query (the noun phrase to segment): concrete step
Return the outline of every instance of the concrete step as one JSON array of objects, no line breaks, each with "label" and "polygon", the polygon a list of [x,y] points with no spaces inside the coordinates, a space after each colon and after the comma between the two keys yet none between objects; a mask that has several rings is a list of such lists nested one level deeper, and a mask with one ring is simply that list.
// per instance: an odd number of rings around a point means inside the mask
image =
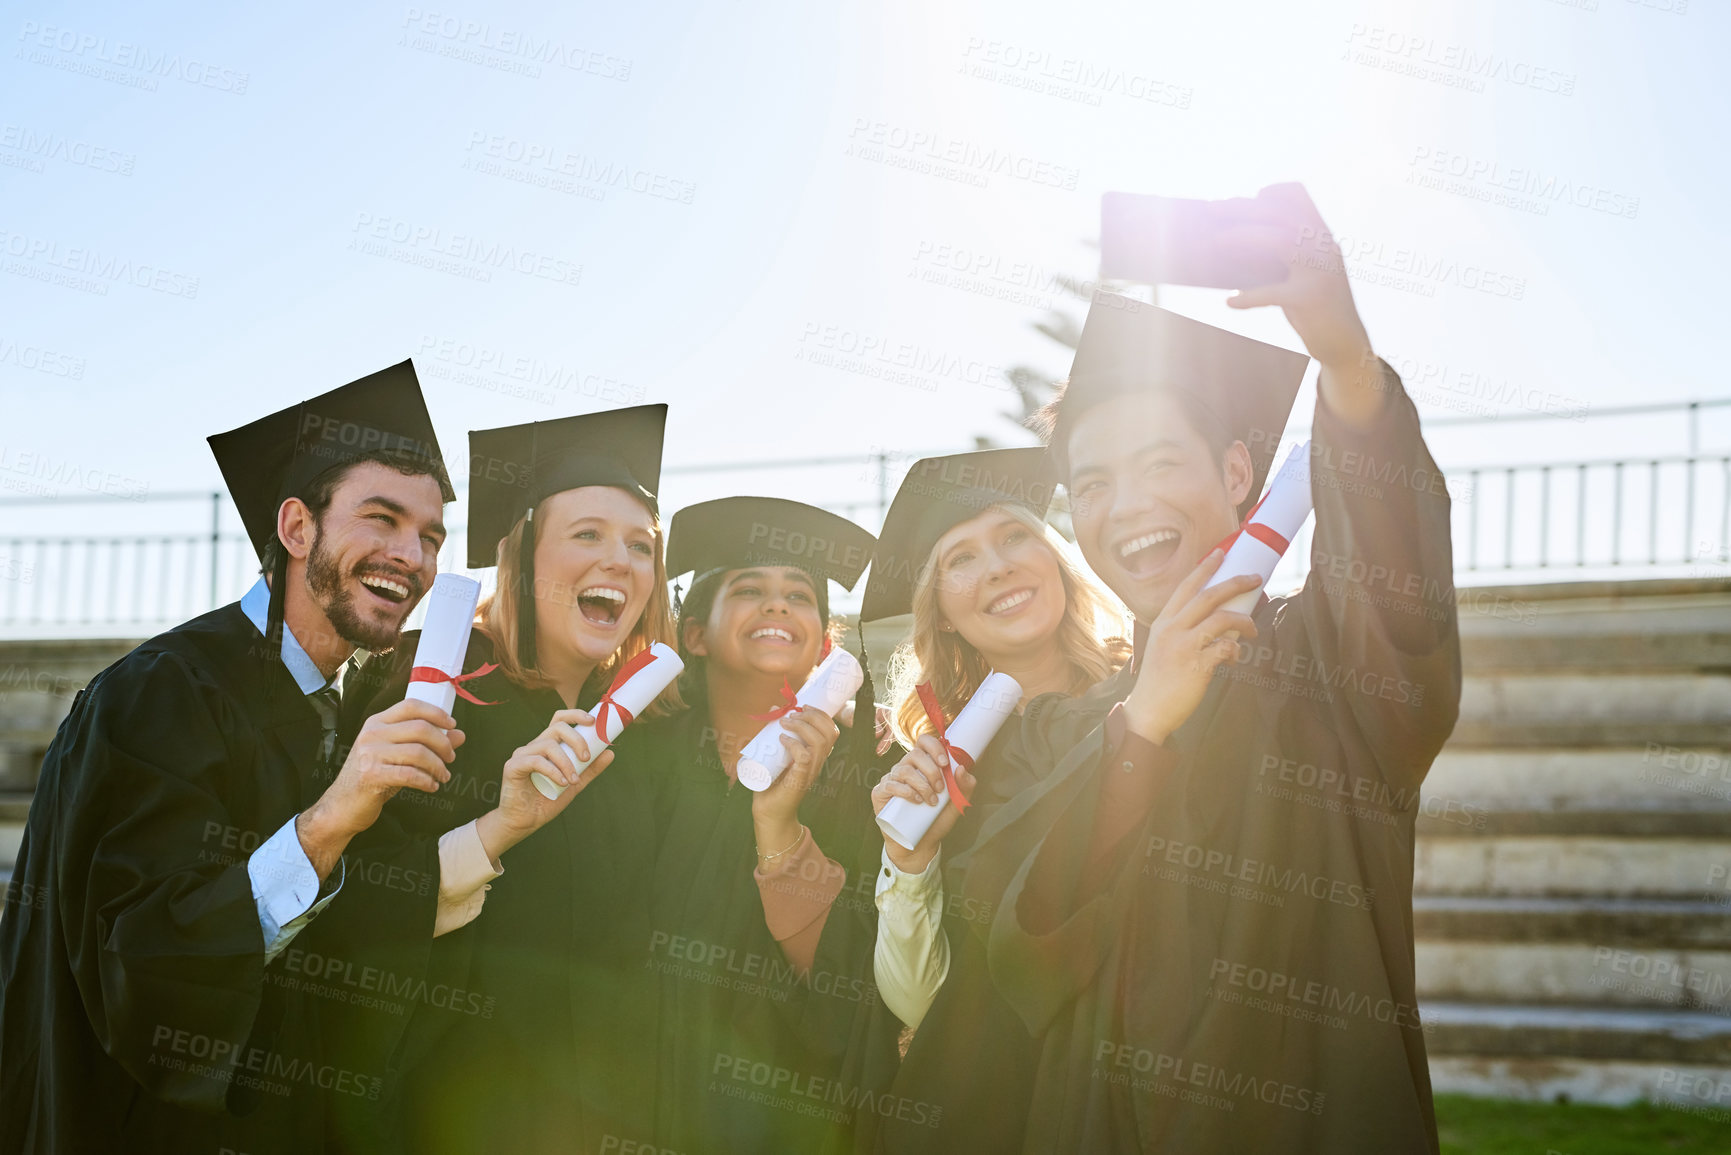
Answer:
[{"label": "concrete step", "polygon": [[1416,895],[1413,904],[1415,938],[1428,943],[1591,944],[1617,949],[1634,948],[1688,951],[1731,951],[1731,890],[1722,889],[1709,901],[1601,898],[1500,898]]},{"label": "concrete step", "polygon": [[1731,729],[1731,673],[1687,672],[1594,673],[1586,671],[1470,673],[1463,680],[1460,717],[1449,743],[1456,748],[1496,746],[1511,748],[1552,747],[1646,747],[1648,743],[1677,746],[1721,747]]},{"label": "concrete step", "polygon": [[[1493,812],[1574,812],[1697,811],[1723,820],[1731,828],[1731,735],[1721,733],[1718,746],[1687,747],[1653,741],[1634,746],[1593,749],[1569,748],[1445,748],[1433,765],[1424,784],[1423,795]],[[1439,806],[1421,807],[1421,820]]]},{"label": "concrete step", "polygon": [[1669,633],[1626,632],[1586,635],[1532,631],[1487,637],[1469,635],[1462,620],[1462,668],[1471,675],[1538,670],[1558,672],[1571,670],[1627,673],[1645,671],[1723,670],[1731,666],[1731,635],[1722,619],[1709,632]]},{"label": "concrete step", "polygon": [[1415,848],[1414,894],[1470,896],[1669,898],[1698,901],[1723,891],[1731,865],[1731,828],[1718,837],[1611,837],[1591,835],[1468,835],[1420,838]]},{"label": "concrete step", "polygon": [[1426,799],[1415,827],[1420,838],[1544,836],[1589,836],[1607,838],[1674,838],[1710,841],[1731,836],[1731,814],[1696,810],[1635,810],[1501,811],[1439,798]]},{"label": "concrete step", "polygon": [[18,851],[23,837],[30,801],[29,794],[0,793],[0,918],[12,895],[11,881]]},{"label": "concrete step", "polygon": [[1516,1003],[1643,1007],[1653,1009],[1702,1009],[1731,1014],[1731,895],[1731,891],[1711,901],[1449,897],[1414,898],[1415,959],[1419,993],[1425,999],[1485,1004]]},{"label": "concrete step", "polygon": [[1494,837],[1528,835],[1714,839],[1731,836],[1731,748],[1689,747],[1651,743],[1646,746],[1603,749],[1445,749],[1431,769],[1422,792],[1417,828],[1421,837]]},{"label": "concrete step", "polygon": [[1469,671],[1567,669],[1594,671],[1657,669],[1690,670],[1731,669],[1731,582],[1713,579],[1632,583],[1563,583],[1552,585],[1461,589],[1459,622],[1465,666]]},{"label": "concrete step", "polygon": [[1415,947],[1419,999],[1490,1005],[1522,1004],[1602,1008],[1632,1008],[1659,1011],[1700,1011],[1731,1017],[1731,950],[1687,950],[1581,943],[1482,942],[1418,940]]},{"label": "concrete step", "polygon": [[1458,1093],[1548,1101],[1561,1100],[1624,1105],[1642,1100],[1724,1111],[1731,1107],[1731,1017],[1700,1012],[1660,1012],[1625,1009],[1586,1009],[1540,1006],[1488,1006],[1438,1002],[1422,1004],[1431,1079],[1437,1093]]},{"label": "concrete step", "polygon": [[1577,1008],[1534,1005],[1486,1005],[1421,999],[1420,1011],[1425,1027],[1427,1050],[1433,1057],[1463,1055],[1510,1057],[1568,1056],[1578,1058],[1666,1061],[1731,1068],[1731,1016],[1695,1011],[1660,1012],[1627,1008]]},{"label": "concrete step", "polygon": [[0,868],[9,876],[16,859],[23,836],[31,799],[29,794],[10,794],[0,793]]}]

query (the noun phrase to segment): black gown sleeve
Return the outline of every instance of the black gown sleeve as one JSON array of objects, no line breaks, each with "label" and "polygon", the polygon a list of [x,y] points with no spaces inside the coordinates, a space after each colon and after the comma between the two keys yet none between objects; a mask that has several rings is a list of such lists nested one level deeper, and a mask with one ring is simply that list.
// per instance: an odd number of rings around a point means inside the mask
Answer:
[{"label": "black gown sleeve", "polygon": [[1450,498],[1444,479],[1422,438],[1418,415],[1393,369],[1382,365],[1386,402],[1373,427],[1359,431],[1340,421],[1319,394],[1313,428],[1312,489],[1316,517],[1310,571],[1297,601],[1307,644],[1310,676],[1331,686],[1341,724],[1361,734],[1389,785],[1415,793],[1459,716],[1461,661],[1453,581]]},{"label": "black gown sleeve", "polygon": [[220,845],[238,823],[218,787],[224,778],[257,762],[257,732],[227,709],[223,694],[174,654],[142,655],[86,693],[66,726],[55,806],[60,846],[53,898],[66,928],[68,960],[85,1013],[104,1050],[152,1095],[178,1105],[210,1111],[222,1110],[230,1080],[162,1063],[178,1031],[204,1037],[209,1067],[232,1073],[254,1031],[262,1000],[265,966],[263,932],[245,861],[201,853]]}]

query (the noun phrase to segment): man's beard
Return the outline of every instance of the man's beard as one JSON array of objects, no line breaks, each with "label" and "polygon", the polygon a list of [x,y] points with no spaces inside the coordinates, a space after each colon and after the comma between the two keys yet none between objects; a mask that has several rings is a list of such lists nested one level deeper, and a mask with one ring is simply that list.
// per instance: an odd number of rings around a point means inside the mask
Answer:
[{"label": "man's beard", "polygon": [[[306,569],[309,589],[340,639],[359,649],[375,652],[391,649],[398,641],[402,617],[394,623],[384,623],[366,618],[355,608],[353,592],[345,584],[337,559],[323,548],[322,532],[316,529]],[[404,604],[404,619],[420,593],[419,576],[401,574],[391,571],[390,576],[409,585],[412,594]]]}]

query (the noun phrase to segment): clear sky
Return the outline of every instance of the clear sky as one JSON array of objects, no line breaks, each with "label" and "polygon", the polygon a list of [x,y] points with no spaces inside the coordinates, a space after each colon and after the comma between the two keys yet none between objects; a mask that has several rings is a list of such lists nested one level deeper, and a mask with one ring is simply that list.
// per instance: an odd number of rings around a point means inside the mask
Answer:
[{"label": "clear sky", "polygon": [[[694,3],[563,5],[508,2],[404,5],[28,4],[7,18],[0,101],[0,482],[73,493],[94,475],[118,491],[211,489],[219,478],[202,438],[412,355],[449,457],[462,454],[466,430],[650,400],[670,402],[669,464],[966,447],[977,433],[1015,442],[1001,370],[1021,362],[1062,373],[1058,347],[1035,332],[1057,274],[1092,275],[1100,193],[1111,188],[1216,198],[1301,179],[1354,256],[1360,307],[1377,348],[1411,376],[1423,412],[1441,415],[1731,396],[1718,361],[1731,237],[1725,226],[1728,7],[1703,0],[1124,3]],[[1582,421],[1434,439],[1443,463],[1603,453],[1645,438],[1678,449],[1673,424]],[[839,502],[876,492],[862,469],[667,478],[664,507],[744,490]],[[1163,300],[1202,318],[1297,347],[1279,313],[1229,314],[1219,293],[1188,290]],[[111,514],[76,505],[51,513],[66,533]],[[0,508],[15,530],[39,514]],[[1731,420],[1709,437],[1731,445]]]}]

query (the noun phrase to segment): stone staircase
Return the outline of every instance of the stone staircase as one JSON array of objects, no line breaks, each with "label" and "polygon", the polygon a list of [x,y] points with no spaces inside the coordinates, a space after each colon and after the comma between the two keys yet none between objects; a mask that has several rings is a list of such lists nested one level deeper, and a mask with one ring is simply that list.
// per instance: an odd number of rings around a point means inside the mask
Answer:
[{"label": "stone staircase", "polygon": [[1461,623],[1466,674],[1460,723],[1427,780],[1419,825],[1414,908],[1418,981],[1436,1090],[1510,1097],[1624,1103],[1642,1098],[1715,1109],[1731,1108],[1731,581],[1714,579],[1526,586],[1474,592],[1463,601]]}]

